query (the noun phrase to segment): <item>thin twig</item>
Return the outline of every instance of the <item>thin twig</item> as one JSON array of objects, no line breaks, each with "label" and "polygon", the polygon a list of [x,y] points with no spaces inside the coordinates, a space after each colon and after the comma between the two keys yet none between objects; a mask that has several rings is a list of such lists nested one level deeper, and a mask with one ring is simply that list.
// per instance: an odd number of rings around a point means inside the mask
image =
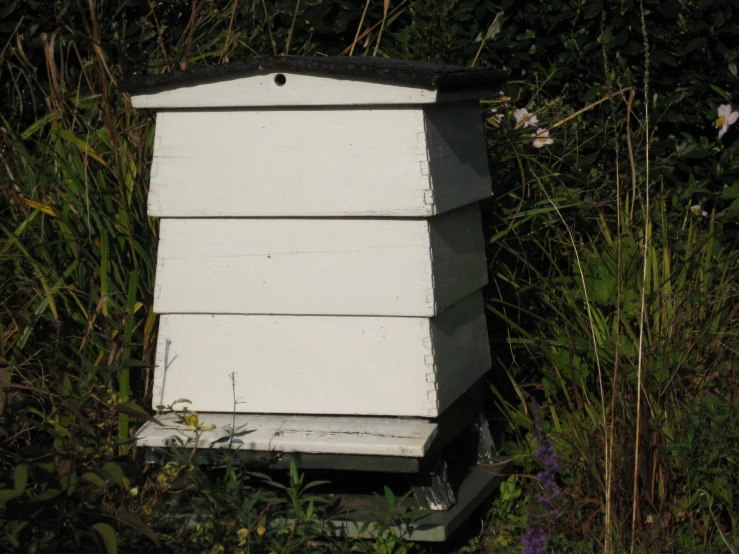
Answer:
[{"label": "thin twig", "polygon": [[383,17],[380,29],[373,54],[373,57],[377,55],[383,32],[387,19],[390,0],[384,0],[383,5]]},{"label": "thin twig", "polygon": [[609,100],[613,97],[626,92],[633,90],[633,87],[627,87],[620,90],[607,95],[603,98],[583,108],[561,120],[553,124],[550,128],[551,129],[558,127],[587,111],[604,102]]},{"label": "thin twig", "polygon": [[288,55],[295,26],[299,8],[300,0],[296,0],[296,4],[293,18],[287,39],[287,43],[285,49],[284,55]]},{"label": "thin twig", "polygon": [[645,109],[645,122],[644,126],[646,135],[645,148],[645,195],[643,269],[641,291],[641,304],[639,328],[639,344],[637,370],[637,395],[635,441],[635,449],[633,479],[632,519],[630,553],[634,552],[635,544],[639,488],[638,484],[639,470],[641,416],[641,400],[644,338],[646,310],[646,290],[650,221],[649,168],[649,71],[650,55],[643,0],[640,0],[641,22],[644,41],[645,62],[644,85]]},{"label": "thin twig", "polygon": [[[570,227],[566,222],[558,207],[551,198],[540,181],[540,188],[563,224],[569,236],[573,249],[578,270],[582,283],[586,309],[591,330],[590,334],[592,339],[593,346],[601,398],[601,405],[605,407],[605,400],[603,386],[603,379],[600,361],[598,342],[596,336],[596,331],[587,288],[587,284],[574,235]],[[607,428],[605,417],[605,409],[602,410],[603,420],[603,428]]]},{"label": "thin twig", "polygon": [[636,168],[631,135],[631,118],[632,108],[635,96],[635,90],[631,90],[627,103],[626,126],[627,147],[629,156],[632,178],[632,195],[629,216],[629,221],[632,222],[636,196],[637,180]]},{"label": "thin twig", "polygon": [[366,0],[365,6],[357,28],[357,31],[349,52],[349,56],[353,56],[354,49],[360,37],[359,36],[366,14],[369,6],[370,0]]},{"label": "thin twig", "polygon": [[261,0],[265,17],[265,25],[267,28],[273,53],[273,55],[277,56],[276,45],[271,30],[269,23],[269,17],[267,8],[265,0]]},{"label": "thin twig", "polygon": [[13,30],[10,35],[5,45],[1,51],[0,49],[0,58],[4,57],[5,52],[11,44],[11,40],[16,36],[17,32],[24,20],[25,16],[21,16],[21,17]]},{"label": "thin twig", "polygon": [[220,63],[223,63],[227,55],[227,51],[233,28],[235,20],[236,9],[240,0],[233,0],[231,15],[227,32],[224,44],[223,53],[220,60]]},{"label": "thin twig", "polygon": [[25,390],[42,394],[46,396],[50,396],[62,398],[64,396],[57,394],[48,391],[25,385],[17,384],[11,384],[5,385],[6,388],[13,388]]},{"label": "thin twig", "polygon": [[192,55],[192,50],[194,35],[195,28],[196,24],[197,6],[197,0],[193,0],[192,8],[191,12],[190,25],[186,46],[186,57],[185,62],[188,69],[190,66],[190,62]]},{"label": "thin twig", "polygon": [[[357,40],[360,40],[373,31],[382,24],[382,21],[379,21],[361,33]],[[389,13],[389,17],[392,17],[395,13],[399,11],[408,0],[403,0],[400,4]],[[348,46],[338,54],[342,56],[346,54],[351,50],[352,46]],[[403,9],[408,9],[423,0],[416,0]]]},{"label": "thin twig", "polygon": [[471,67],[474,67],[486,43],[488,37],[496,23],[498,21],[499,15],[496,14],[495,18],[489,27],[483,38],[476,54],[471,64]]},{"label": "thin twig", "polygon": [[[616,386],[619,366],[620,341],[615,340],[614,371],[612,383],[610,419],[610,425],[608,429],[604,429],[605,439],[605,484],[606,482],[604,529],[604,554],[611,554],[612,548],[613,507],[612,502],[613,476],[613,460],[615,428],[615,418],[617,390]],[[621,216],[620,197],[620,176],[618,132],[616,122],[616,105],[612,97],[612,82],[609,77],[610,73],[605,38],[606,20],[607,14],[604,8],[601,13],[601,31],[600,38],[604,67],[604,72],[611,103],[611,119],[614,135],[617,225],[616,260],[617,264],[616,337],[618,338],[620,326],[621,292],[621,231],[620,220]],[[605,414],[606,406],[602,405]]]}]

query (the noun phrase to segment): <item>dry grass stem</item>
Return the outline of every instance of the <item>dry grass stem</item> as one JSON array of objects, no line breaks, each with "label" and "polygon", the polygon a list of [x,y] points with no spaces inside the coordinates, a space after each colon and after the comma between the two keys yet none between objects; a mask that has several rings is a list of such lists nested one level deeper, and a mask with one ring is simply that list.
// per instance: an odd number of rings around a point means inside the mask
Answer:
[{"label": "dry grass stem", "polygon": [[300,0],[296,0],[295,10],[294,13],[290,29],[289,29],[284,55],[289,55],[290,46],[298,14],[300,4]]},{"label": "dry grass stem", "polygon": [[633,90],[633,87],[627,87],[607,95],[601,99],[592,103],[557,122],[550,126],[550,130],[556,128],[575,118],[583,113],[588,111],[600,104],[609,100],[615,96],[625,93],[625,92]]},{"label": "dry grass stem", "polygon": [[349,56],[352,56],[356,45],[361,37],[360,38],[360,33],[367,13],[370,2],[370,0],[366,0],[365,6],[360,19],[355,36],[354,40],[351,45],[349,52]]},{"label": "dry grass stem", "polygon": [[643,0],[640,0],[641,20],[644,43],[645,62],[644,81],[645,116],[644,128],[646,136],[645,145],[645,181],[644,222],[643,269],[641,291],[641,305],[639,323],[639,338],[637,372],[637,398],[635,432],[632,511],[631,532],[631,552],[634,552],[636,538],[637,516],[639,501],[639,468],[641,421],[642,413],[641,405],[642,387],[642,375],[644,355],[644,344],[646,309],[646,291],[648,260],[648,250],[651,229],[649,175],[649,47]]},{"label": "dry grass stem", "polygon": [[262,5],[265,19],[264,25],[265,25],[268,31],[271,46],[273,55],[277,56],[276,44],[273,37],[271,28],[269,24],[269,16],[266,4],[266,0],[261,0]]},{"label": "dry grass stem", "polygon": [[390,0],[384,0],[383,5],[383,17],[381,23],[380,29],[373,53],[373,57],[377,55],[382,36],[386,23],[388,15]]},{"label": "dry grass stem", "polygon": [[499,18],[497,13],[493,21],[487,30],[485,34],[482,39],[481,43],[473,60],[471,64],[471,68],[475,66],[484,47],[486,43],[487,39]]}]

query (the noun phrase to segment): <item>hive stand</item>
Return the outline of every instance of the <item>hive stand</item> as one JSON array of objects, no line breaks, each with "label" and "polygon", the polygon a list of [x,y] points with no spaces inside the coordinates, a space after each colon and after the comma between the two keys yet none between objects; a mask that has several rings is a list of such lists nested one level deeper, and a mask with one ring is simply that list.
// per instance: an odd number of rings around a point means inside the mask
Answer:
[{"label": "hive stand", "polygon": [[[444,540],[496,484],[490,433],[482,414],[482,378],[491,366],[481,289],[488,279],[478,202],[492,194],[478,98],[496,94],[506,75],[498,71],[373,58],[270,57],[235,64],[129,79],[118,88],[130,94],[134,107],[156,110],[157,121],[148,205],[149,215],[161,218],[154,307],[160,318],[152,406],[160,412],[184,397],[210,431],[189,431],[174,412],[160,415],[137,431],[136,440],[154,462],[175,442],[199,447],[196,459],[207,462],[217,448],[235,449],[250,465],[281,470],[293,459],[303,468],[407,474],[417,505],[439,513],[408,532],[417,540]],[[459,484],[448,475],[449,446],[472,430],[476,458],[462,468],[469,475]],[[336,533],[352,533],[359,529],[345,513],[334,520]]]}]

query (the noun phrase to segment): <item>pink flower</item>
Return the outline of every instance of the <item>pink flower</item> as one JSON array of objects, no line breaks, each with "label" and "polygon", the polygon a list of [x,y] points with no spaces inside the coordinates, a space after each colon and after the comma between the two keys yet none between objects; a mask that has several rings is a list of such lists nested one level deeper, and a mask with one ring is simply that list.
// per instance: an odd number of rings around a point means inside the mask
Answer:
[{"label": "pink flower", "polygon": [[708,212],[702,209],[700,205],[692,205],[690,209],[693,214],[696,215],[700,215],[704,217],[708,217]]},{"label": "pink flower", "polygon": [[536,115],[529,113],[527,109],[523,108],[521,109],[517,109],[513,111],[514,116],[517,122],[517,127],[520,127],[522,125],[525,127],[538,125],[538,119]]},{"label": "pink flower", "polygon": [[543,128],[539,128],[536,133],[530,136],[534,137],[533,146],[537,148],[541,148],[544,146],[553,144],[553,139],[549,138],[549,131]]},{"label": "pink flower", "polygon": [[715,122],[716,127],[719,128],[718,138],[720,138],[727,132],[728,128],[736,122],[739,117],[739,111],[732,111],[731,103],[719,106],[718,110],[718,116]]}]

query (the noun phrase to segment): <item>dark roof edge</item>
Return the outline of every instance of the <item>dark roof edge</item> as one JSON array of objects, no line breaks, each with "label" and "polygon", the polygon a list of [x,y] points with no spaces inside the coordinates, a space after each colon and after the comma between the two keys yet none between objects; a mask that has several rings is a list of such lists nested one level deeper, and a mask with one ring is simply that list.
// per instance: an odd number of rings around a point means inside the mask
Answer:
[{"label": "dark roof edge", "polygon": [[254,58],[242,62],[202,67],[191,70],[176,71],[159,75],[149,75],[135,76],[118,82],[118,91],[127,93],[136,94],[196,84],[200,82],[216,80],[220,78],[229,79],[282,71],[320,76],[379,82],[445,91],[456,91],[470,89],[496,87],[507,81],[507,74],[499,70],[448,65],[369,57],[322,57],[279,56]]}]

